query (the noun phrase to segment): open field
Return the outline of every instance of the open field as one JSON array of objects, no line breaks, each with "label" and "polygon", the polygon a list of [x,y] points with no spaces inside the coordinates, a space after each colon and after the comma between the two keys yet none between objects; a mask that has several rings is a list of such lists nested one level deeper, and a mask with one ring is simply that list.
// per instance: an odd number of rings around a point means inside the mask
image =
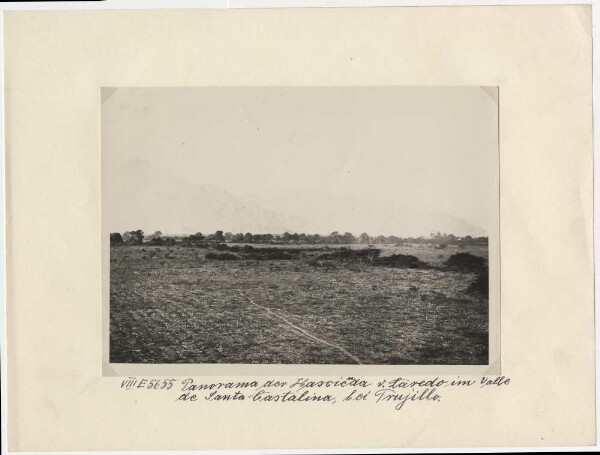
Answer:
[{"label": "open field", "polygon": [[[348,253],[337,246],[286,247],[233,245],[218,247],[179,244],[171,246],[112,246],[110,262],[110,361],[118,363],[200,363],[373,364],[488,364],[488,292],[472,290],[481,272],[477,267],[451,267],[446,261],[458,251],[487,261],[487,247],[434,249],[376,244],[379,254]],[[419,260],[406,261],[407,255],[413,255]]]}]

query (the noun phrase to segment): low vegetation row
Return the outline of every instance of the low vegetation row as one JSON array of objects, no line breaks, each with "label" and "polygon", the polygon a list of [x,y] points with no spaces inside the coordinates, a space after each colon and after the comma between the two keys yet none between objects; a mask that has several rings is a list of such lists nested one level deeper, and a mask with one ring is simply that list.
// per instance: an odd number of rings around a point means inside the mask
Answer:
[{"label": "low vegetation row", "polygon": [[[485,258],[466,252],[459,252],[452,254],[442,263],[435,266],[428,263],[411,254],[394,254],[382,256],[382,249],[369,246],[362,248],[351,248],[347,246],[332,247],[327,245],[311,247],[259,246],[204,242],[196,243],[189,243],[183,242],[179,247],[209,250],[203,255],[206,260],[213,261],[286,261],[302,259],[315,268],[330,269],[347,266],[365,266],[406,269],[436,270],[476,274],[476,280],[468,287],[467,292],[480,295],[487,296],[489,287],[489,272]],[[169,247],[170,252],[175,251]]]},{"label": "low vegetation row", "polygon": [[[342,247],[333,251],[323,253],[309,259],[309,264],[321,268],[330,268],[339,265],[358,265],[363,264],[372,266],[405,269],[420,269],[437,270],[476,274],[476,280],[467,288],[466,292],[487,297],[489,290],[489,270],[484,258],[469,253],[461,252],[453,254],[440,266],[433,266],[410,254],[394,254],[381,257],[381,250],[373,248],[353,249]],[[250,246],[245,246],[240,248],[232,247],[226,249],[237,252],[237,254],[228,251],[216,253],[207,253],[205,258],[209,260],[231,261],[246,260],[262,261],[267,260],[291,260],[296,258],[305,250],[297,249],[269,248],[254,248]]]},{"label": "low vegetation row", "polygon": [[147,236],[141,229],[120,233],[110,233],[110,239],[111,245],[138,245],[146,243],[155,244],[198,244],[202,245],[219,244],[238,244],[313,245],[350,245],[354,244],[367,245],[380,245],[389,244],[393,245],[416,244],[432,245],[436,248],[443,249],[451,245],[463,246],[478,245],[487,245],[488,237],[457,236],[440,232],[431,233],[429,237],[400,237],[392,235],[388,236],[372,236],[366,233],[356,236],[349,232],[342,233],[335,231],[328,235],[296,233],[270,234],[235,233],[219,231],[206,235],[200,232],[186,236],[166,236],[159,231]]}]

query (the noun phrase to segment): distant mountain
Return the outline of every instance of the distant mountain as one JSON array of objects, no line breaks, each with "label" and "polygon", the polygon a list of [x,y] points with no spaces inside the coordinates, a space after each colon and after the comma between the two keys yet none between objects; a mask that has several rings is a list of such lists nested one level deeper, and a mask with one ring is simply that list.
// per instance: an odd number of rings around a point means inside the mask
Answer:
[{"label": "distant mountain", "polygon": [[262,205],[273,211],[285,216],[293,214],[303,223],[296,228],[298,232],[309,232],[330,233],[334,231],[351,232],[355,235],[365,232],[371,235],[426,236],[433,232],[443,232],[460,236],[465,235],[486,236],[485,229],[448,214],[429,211],[427,208],[411,207],[393,200],[377,199],[364,199],[347,196],[333,196],[315,191],[313,192],[300,192],[283,195],[268,201],[263,201]]},{"label": "distant mountain", "polygon": [[108,225],[111,233],[140,228],[147,232],[161,231],[166,234],[186,234],[198,232],[211,233],[218,229],[233,232],[245,232],[262,233],[291,231],[298,221],[292,216],[284,216],[264,208],[250,200],[237,197],[222,189],[210,184],[200,185],[187,182],[167,172],[152,166],[141,160],[135,160],[123,166],[114,165],[108,168],[103,176],[107,183],[103,195],[107,209]]},{"label": "distant mountain", "polygon": [[141,229],[147,232],[161,231],[165,234],[189,234],[197,232],[212,233],[218,229],[225,232],[278,233],[288,232],[329,234],[334,231],[351,232],[356,236],[365,231],[370,235],[427,236],[432,232],[442,232],[462,235],[485,236],[485,230],[448,214],[431,212],[424,208],[407,206],[391,200],[353,198],[349,196],[338,197],[318,192],[308,191],[277,195],[269,199],[250,194],[241,196],[234,195],[216,186],[208,184],[193,184],[139,159],[120,166],[114,163],[102,172],[106,183],[103,193],[110,232],[121,232],[134,229]]}]

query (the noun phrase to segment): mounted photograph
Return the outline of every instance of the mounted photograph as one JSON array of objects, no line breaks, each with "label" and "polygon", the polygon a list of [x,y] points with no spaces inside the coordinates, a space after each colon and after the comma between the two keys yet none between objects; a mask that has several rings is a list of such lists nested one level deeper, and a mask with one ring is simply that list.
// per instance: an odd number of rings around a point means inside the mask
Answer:
[{"label": "mounted photograph", "polygon": [[251,365],[489,366],[499,363],[499,326],[500,300],[498,91],[497,87],[209,87],[187,88],[103,88],[101,92],[101,158],[104,325],[104,362],[108,365],[150,364]]}]

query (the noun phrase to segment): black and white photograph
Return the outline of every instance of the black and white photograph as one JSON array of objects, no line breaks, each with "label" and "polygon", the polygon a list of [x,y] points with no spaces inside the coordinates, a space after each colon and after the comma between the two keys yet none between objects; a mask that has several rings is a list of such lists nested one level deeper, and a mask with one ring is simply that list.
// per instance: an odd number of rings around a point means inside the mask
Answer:
[{"label": "black and white photograph", "polygon": [[108,253],[108,322],[109,363],[128,364],[490,365],[491,306],[499,303],[499,232],[498,91],[496,87],[467,87],[271,87],[103,88],[101,111],[101,169],[103,242]]}]

